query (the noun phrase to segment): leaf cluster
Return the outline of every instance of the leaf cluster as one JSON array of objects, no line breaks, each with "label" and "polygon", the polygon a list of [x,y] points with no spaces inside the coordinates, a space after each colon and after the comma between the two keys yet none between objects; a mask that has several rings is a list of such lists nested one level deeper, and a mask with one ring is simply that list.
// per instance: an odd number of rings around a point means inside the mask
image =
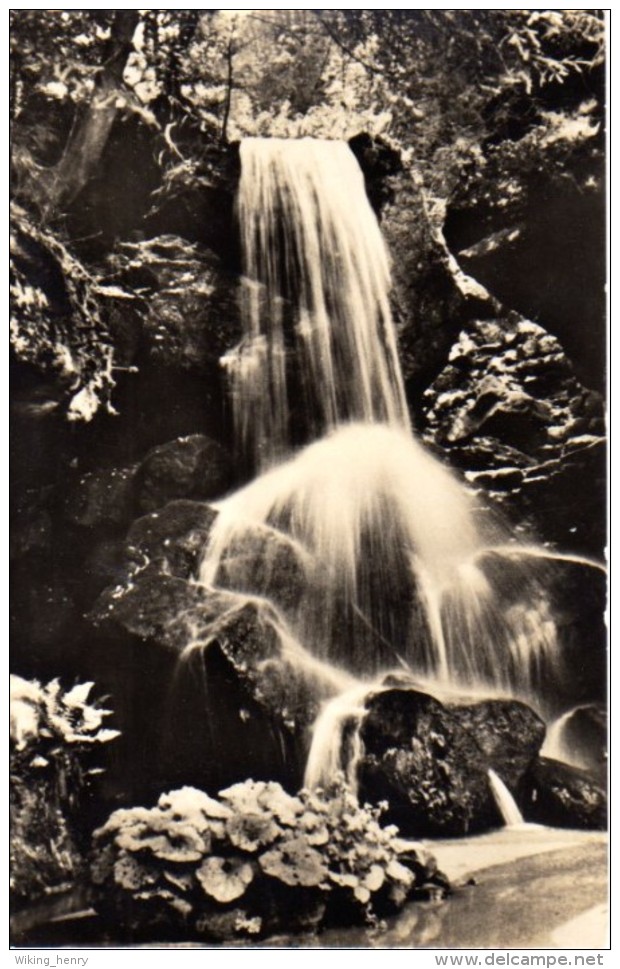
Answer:
[{"label": "leaf cluster", "polygon": [[188,786],[161,796],[155,808],[120,809],[95,833],[92,879],[98,890],[98,908],[111,917],[131,920],[125,928],[134,932],[173,931],[185,936],[230,937],[318,925],[344,917],[370,922],[382,913],[400,907],[418,885],[432,877],[433,865],[418,845],[398,839],[395,827],[382,827],[379,821],[381,808],[362,807],[341,779],[328,791],[302,791],[296,796],[289,795],[278,783],[247,781],[221,791],[217,799]]}]

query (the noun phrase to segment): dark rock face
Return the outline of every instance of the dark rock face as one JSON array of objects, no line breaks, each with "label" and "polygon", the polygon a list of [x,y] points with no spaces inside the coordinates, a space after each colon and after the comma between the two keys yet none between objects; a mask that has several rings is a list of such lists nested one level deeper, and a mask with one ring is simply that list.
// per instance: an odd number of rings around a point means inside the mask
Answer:
[{"label": "dark rock face", "polygon": [[501,818],[489,786],[488,771],[491,767],[513,791],[538,752],[546,729],[534,712],[518,701],[487,701],[466,706],[447,707],[432,697],[413,689],[396,688],[371,696],[367,703],[368,713],[362,722],[360,731],[364,752],[358,771],[361,799],[376,802],[384,799],[389,802],[389,818],[406,834],[418,836],[460,835],[502,824]]},{"label": "dark rock face", "polygon": [[451,347],[468,321],[493,317],[498,312],[498,305],[482,286],[465,276],[449,251],[442,234],[443,211],[431,211],[413,172],[403,171],[389,178],[391,198],[383,207],[381,213],[381,228],[391,254],[393,283],[392,300],[399,337],[400,354],[410,405],[417,411],[422,393],[444,368]]},{"label": "dark rock face", "polygon": [[215,579],[217,587],[234,591],[259,595],[272,601],[285,610],[297,606],[303,594],[306,578],[303,564],[298,550],[284,534],[272,529],[257,525],[249,527],[233,539],[221,560]]},{"label": "dark rock face", "polygon": [[133,516],[133,491],[135,467],[105,469],[98,472],[88,472],[70,486],[65,497],[65,518],[73,524],[86,528],[125,526],[130,522]]},{"label": "dark rock face", "polygon": [[413,690],[390,690],[373,696],[368,703],[368,713],[361,724],[360,733],[365,752],[358,772],[361,800],[389,802],[389,820],[398,825],[403,834],[428,835],[462,835],[500,822],[489,787],[485,759],[473,736],[463,729],[457,715],[429,696]]},{"label": "dark rock face", "polygon": [[196,434],[173,441],[155,448],[143,460],[136,474],[137,503],[140,510],[150,513],[176,498],[196,498],[208,500],[222,495],[229,485],[231,478],[231,467],[227,452],[217,443],[203,435]]},{"label": "dark rock face", "polygon": [[590,471],[590,490],[601,508],[605,478],[603,465],[592,475],[593,461],[604,452],[603,406],[599,395],[582,387],[558,341],[539,326],[514,315],[476,321],[465,328],[450,352],[450,361],[424,395],[426,414],[425,440],[445,451],[452,465],[459,467],[471,483],[522,519],[528,520],[543,535],[562,542],[565,548],[591,546],[601,530],[601,521],[577,534],[584,509],[573,522],[570,500],[567,506],[557,501],[557,493],[575,493]]},{"label": "dark rock face", "polygon": [[573,361],[580,378],[589,386],[604,391],[605,366],[605,246],[604,235],[605,209],[603,159],[602,146],[594,155],[594,165],[582,153],[578,167],[569,178],[551,166],[549,171],[530,174],[526,202],[507,217],[506,207],[487,212],[483,204],[449,210],[446,222],[446,236],[461,265],[503,302],[532,319],[543,321],[546,328],[558,338]]},{"label": "dark rock face", "polygon": [[595,783],[587,772],[547,758],[538,758],[523,779],[521,799],[525,816],[528,820],[557,827],[603,830],[607,827],[607,805],[604,790]]}]

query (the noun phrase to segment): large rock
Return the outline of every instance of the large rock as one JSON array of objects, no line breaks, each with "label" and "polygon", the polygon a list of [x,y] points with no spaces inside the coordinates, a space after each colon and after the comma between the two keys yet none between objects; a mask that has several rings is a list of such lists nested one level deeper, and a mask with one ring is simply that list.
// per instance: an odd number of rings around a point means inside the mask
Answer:
[{"label": "large rock", "polygon": [[180,654],[211,622],[222,608],[223,597],[211,593],[201,586],[175,576],[163,574],[155,563],[146,567],[126,585],[109,588],[102,593],[91,613],[91,619],[99,626],[104,624],[115,629],[117,636],[126,633],[140,638],[152,648],[160,647]]},{"label": "large rock", "polygon": [[340,686],[338,675],[330,666],[316,661],[288,635],[278,614],[266,603],[240,601],[228,613],[225,621],[218,625],[215,639],[223,655],[233,668],[240,683],[272,720],[281,722],[286,728],[300,737],[314,722],[323,702],[337,693]]},{"label": "large rock", "polygon": [[450,353],[449,362],[424,395],[426,441],[444,452],[452,465],[461,469],[470,483],[550,539],[561,541],[565,547],[589,548],[601,536],[600,522],[583,523],[583,501],[578,514],[573,514],[575,502],[558,502],[557,493],[578,494],[589,474],[591,498],[602,510],[605,475],[603,463],[595,471],[595,455],[604,453],[604,426],[601,396],[582,387],[558,341],[538,325],[511,314],[472,322],[463,330]]},{"label": "large rock", "polygon": [[427,835],[461,835],[500,822],[489,786],[485,759],[474,738],[462,728],[457,716],[432,697],[414,690],[389,690],[372,696],[367,703],[368,711],[361,724],[360,731],[364,754],[358,769],[360,798],[374,803],[385,800],[389,803],[389,819],[406,834]]},{"label": "large rock", "polygon": [[508,786],[515,790],[538,752],[544,736],[544,726],[534,712],[517,701],[493,701],[449,707],[417,689],[395,688],[371,695],[367,703],[368,711],[360,726],[363,754],[358,771],[361,798],[373,802],[388,800],[389,817],[404,833],[418,836],[461,835],[502,824],[502,820],[489,784],[489,769],[493,769]]},{"label": "large rock", "polygon": [[234,536],[221,557],[214,579],[214,584],[219,588],[260,596],[271,601],[284,610],[295,609],[302,597],[307,579],[303,558],[299,548],[284,533],[255,523]]},{"label": "large rock", "polygon": [[142,512],[154,511],[173,499],[184,498],[194,498],[206,500],[221,496],[230,485],[232,471],[229,455],[221,445],[204,435],[194,434],[155,447],[145,456],[136,473],[137,505]]},{"label": "large rock", "polygon": [[528,820],[556,827],[579,828],[603,830],[607,827],[607,806],[605,793],[589,773],[551,759],[541,757],[532,766],[522,781],[521,801],[524,815]]},{"label": "large rock", "polygon": [[531,764],[533,758],[541,747],[545,738],[545,725],[535,712],[525,704],[515,700],[492,699],[453,708],[465,728],[474,735],[478,746],[484,754],[488,767],[494,770],[512,792],[516,793],[520,780]]}]

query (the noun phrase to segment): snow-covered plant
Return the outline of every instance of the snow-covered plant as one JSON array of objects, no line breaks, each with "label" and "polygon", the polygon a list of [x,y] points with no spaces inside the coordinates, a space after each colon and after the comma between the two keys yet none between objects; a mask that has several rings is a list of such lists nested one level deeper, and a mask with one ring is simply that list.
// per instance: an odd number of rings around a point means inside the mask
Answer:
[{"label": "snow-covered plant", "polygon": [[117,924],[120,919],[129,933],[225,938],[313,927],[344,920],[376,921],[379,916],[402,905],[421,884],[434,880],[446,884],[436,873],[432,859],[417,844],[399,839],[397,829],[379,824],[381,808],[362,807],[342,780],[327,791],[302,791],[296,796],[289,795],[278,783],[247,781],[222,790],[217,799],[188,786],[161,796],[155,808],[118,809],[94,835],[94,855],[91,877],[98,890],[97,908]]}]

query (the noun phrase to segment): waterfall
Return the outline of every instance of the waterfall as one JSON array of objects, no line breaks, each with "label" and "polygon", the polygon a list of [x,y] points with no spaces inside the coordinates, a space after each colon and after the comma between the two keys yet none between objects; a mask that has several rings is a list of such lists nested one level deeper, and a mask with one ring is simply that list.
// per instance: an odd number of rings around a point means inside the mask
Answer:
[{"label": "waterfall", "polygon": [[364,703],[369,691],[368,684],[358,684],[325,703],[315,723],[305,771],[304,784],[307,788],[326,787],[337,772],[342,772],[353,792],[357,794],[357,768],[362,752],[361,740],[359,736],[359,724],[365,713]]},{"label": "waterfall", "polygon": [[[382,672],[404,667],[441,695],[510,695],[531,702],[540,712],[563,674],[554,621],[540,569],[552,567],[553,553],[513,541],[501,524],[479,508],[464,485],[416,439],[410,427],[389,303],[389,262],[378,223],[368,201],[361,170],[345,142],[248,138],[242,143],[238,214],[243,256],[242,307],[244,338],[223,360],[229,379],[239,460],[260,475],[217,505],[218,515],[201,562],[199,581],[208,587],[264,598],[305,665],[311,657],[333,672],[342,689],[325,701],[313,727],[305,782],[317,786],[342,769],[353,785],[360,751],[357,730],[367,692],[380,688]],[[302,591],[291,595],[286,578],[293,566],[303,574]],[[490,777],[498,801],[506,802],[500,779]],[[287,549],[286,567],[279,564],[281,549]]]},{"label": "waterfall", "polygon": [[524,819],[512,795],[500,777],[490,768],[488,774],[490,786],[499,811],[506,826],[511,827],[524,824]]},{"label": "waterfall", "polygon": [[447,469],[406,430],[381,424],[346,424],[260,476],[216,506],[218,513],[200,569],[200,582],[209,587],[220,587],[224,574],[234,573],[235,591],[265,595],[265,568],[257,575],[252,543],[261,544],[265,528],[290,545],[304,573],[304,593],[295,603],[278,601],[277,581],[268,592],[298,640],[315,655],[369,681],[386,669],[402,666],[434,682],[441,693],[455,687],[464,691],[505,692],[539,704],[548,682],[561,674],[555,624],[541,586],[526,562],[489,553],[488,535],[477,519],[471,496]]},{"label": "waterfall", "polygon": [[410,426],[389,303],[390,274],[386,248],[375,216],[366,196],[363,174],[346,142],[334,141],[248,138],[242,142],[238,212],[243,260],[242,307],[243,341],[223,359],[230,381],[238,453],[250,468],[267,468],[289,451],[292,440],[314,440],[345,421],[385,422],[395,426]]}]

